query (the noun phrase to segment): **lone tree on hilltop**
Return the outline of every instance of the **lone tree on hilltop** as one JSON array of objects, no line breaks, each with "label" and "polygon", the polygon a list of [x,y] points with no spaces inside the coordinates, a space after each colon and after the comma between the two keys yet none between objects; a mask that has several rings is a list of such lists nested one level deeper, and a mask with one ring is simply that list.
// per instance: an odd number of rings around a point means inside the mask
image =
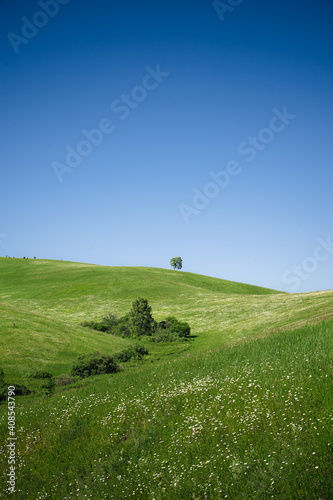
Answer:
[{"label": "lone tree on hilltop", "polygon": [[151,308],[148,304],[147,300],[143,298],[138,298],[133,302],[131,310],[129,314],[129,328],[132,336],[136,337],[144,335],[152,335],[153,328],[154,324],[154,320],[151,313]]},{"label": "lone tree on hilltop", "polygon": [[178,270],[182,269],[182,261],[181,257],[175,257],[170,260],[170,264],[173,269],[178,269]]}]

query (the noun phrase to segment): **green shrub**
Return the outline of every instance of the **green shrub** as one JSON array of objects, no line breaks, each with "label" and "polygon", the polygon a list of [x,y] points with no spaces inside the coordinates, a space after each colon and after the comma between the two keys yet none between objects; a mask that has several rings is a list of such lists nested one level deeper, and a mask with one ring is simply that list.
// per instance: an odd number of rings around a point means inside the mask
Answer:
[{"label": "green shrub", "polygon": [[116,362],[126,362],[133,358],[136,359],[142,359],[143,356],[149,354],[149,351],[143,346],[138,344],[132,347],[130,347],[114,355],[114,358]]},{"label": "green shrub", "polygon": [[54,376],[50,373],[45,371],[36,371],[30,375],[31,378],[40,379],[52,379],[53,377]]},{"label": "green shrub", "polygon": [[126,315],[118,319],[116,323],[112,326],[112,328],[110,332],[111,334],[125,338],[125,337],[129,337],[131,333],[130,331],[129,324],[129,314],[126,314]]},{"label": "green shrub", "polygon": [[8,393],[8,386],[10,385],[15,387],[14,394],[15,392],[15,396],[26,395],[30,394],[31,392],[25,385],[21,385],[13,383],[8,384],[10,383],[5,382],[4,376],[4,372],[2,368],[0,368],[0,401],[3,401],[7,399]]},{"label": "green shrub", "polygon": [[178,321],[175,317],[169,316],[164,320],[158,323],[156,323],[155,330],[152,340],[158,342],[173,342],[179,340],[186,340],[190,335],[190,327],[187,322],[182,322]]},{"label": "green shrub", "polygon": [[117,324],[119,320],[115,314],[111,313],[108,314],[108,315],[102,318],[102,322],[101,322],[107,329],[111,331],[113,326]]},{"label": "green shrub", "polygon": [[[15,390],[13,391],[15,394],[15,396],[27,395],[31,393],[31,391],[24,385],[22,385],[13,383],[9,385],[11,385],[15,387]],[[3,385],[1,390],[4,395],[5,395],[4,399],[6,399],[8,392],[8,386],[7,383],[4,387]]]},{"label": "green shrub", "polygon": [[186,338],[190,337],[190,327],[188,323],[179,321],[175,318],[171,316],[170,316],[166,318],[166,323],[171,332],[176,334],[180,337]]},{"label": "green shrub", "polygon": [[114,358],[116,362],[126,362],[130,360],[133,356],[133,351],[130,347],[129,349],[126,349],[114,355]]},{"label": "green shrub", "polygon": [[74,362],[73,367],[71,373],[72,376],[78,376],[82,378],[88,377],[94,375],[109,373],[113,373],[117,371],[118,367],[113,357],[105,355],[96,352],[91,354],[79,356],[77,360]]},{"label": "green shrub", "polygon": [[148,355],[149,354],[149,350],[142,345],[138,344],[137,343],[134,347],[135,351],[136,352],[138,356]]},{"label": "green shrub", "polygon": [[100,331],[122,337],[126,337],[130,336],[130,330],[128,324],[128,320],[129,316],[128,314],[120,318],[116,318],[118,317],[111,312],[100,321],[83,321],[82,326],[91,328],[95,330]]},{"label": "green shrub", "polygon": [[41,386],[45,391],[46,396],[47,395],[50,395],[54,393],[55,385],[55,381],[53,377],[51,378],[47,378],[43,380],[45,380]]}]

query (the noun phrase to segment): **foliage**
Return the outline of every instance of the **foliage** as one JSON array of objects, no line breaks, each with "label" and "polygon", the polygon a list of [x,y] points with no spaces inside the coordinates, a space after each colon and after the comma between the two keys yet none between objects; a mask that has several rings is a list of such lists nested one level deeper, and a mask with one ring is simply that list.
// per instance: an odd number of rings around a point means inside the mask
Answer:
[{"label": "foliage", "polygon": [[182,261],[181,257],[175,257],[170,259],[170,264],[173,269],[182,269]]},{"label": "foliage", "polygon": [[188,323],[179,321],[174,316],[168,316],[165,320],[160,322],[156,324],[155,331],[151,341],[158,342],[173,342],[179,340],[187,340],[190,336],[190,327]]},{"label": "foliage", "polygon": [[50,373],[45,371],[35,371],[35,372],[31,374],[31,378],[40,379],[52,379],[53,377],[54,376]]},{"label": "foliage", "polygon": [[11,385],[15,387],[15,396],[27,395],[31,393],[31,391],[26,386],[22,384],[10,383],[10,384],[5,381],[5,377],[4,372],[2,368],[0,368],[0,401],[3,401],[7,399],[8,393],[8,386]]},{"label": "foliage", "polygon": [[15,387],[15,396],[20,396],[28,395],[32,392],[29,389],[29,388],[22,384],[18,384],[14,383],[10,385],[16,386]]},{"label": "foliage", "polygon": [[190,327],[188,323],[179,321],[174,317],[170,316],[166,318],[166,328],[170,328],[171,332],[176,334],[180,337],[182,337],[186,338],[190,337]]},{"label": "foliage", "polygon": [[46,378],[41,386],[41,388],[45,390],[45,394],[50,396],[51,395],[54,393],[55,385],[55,380],[52,376],[52,378]]},{"label": "foliage", "polygon": [[114,313],[109,313],[107,316],[103,317],[101,321],[83,321],[82,326],[91,328],[95,330],[100,331],[114,335],[124,338],[130,336],[129,321],[129,316],[128,314],[120,318],[118,318]]},{"label": "foliage", "polygon": [[136,345],[128,348],[114,355],[114,358],[116,362],[126,362],[133,358],[134,359],[142,359],[143,356],[149,354],[149,351],[143,346],[138,344]]},{"label": "foliage", "polygon": [[148,304],[148,301],[145,299],[140,297],[132,303],[132,308],[129,314],[129,327],[131,334],[131,336],[135,338],[144,335],[152,335],[154,323],[154,320],[151,313],[151,308]]},{"label": "foliage", "polygon": [[[14,383],[10,385],[13,385],[15,388],[15,396],[23,396],[31,394],[31,392],[28,387],[22,384],[18,384]],[[8,391],[8,383],[4,385],[0,386],[0,401],[6,400],[7,399]]]},{"label": "foliage", "polygon": [[129,324],[129,314],[127,314],[119,318],[112,328],[110,333],[117,336],[124,338],[129,337],[131,333],[130,331]]},{"label": "foliage", "polygon": [[[133,302],[132,309],[130,313],[118,319],[115,314],[111,313],[104,317],[101,322],[91,321],[84,321],[83,326],[90,327],[96,330],[124,337],[130,336],[134,338],[145,336],[149,337],[152,342],[173,342],[182,339],[188,339],[190,336],[190,327],[188,323],[179,321],[173,316],[168,316],[165,321],[156,322],[152,316],[150,307],[147,300],[139,297],[137,300]],[[127,354],[123,354],[123,357],[129,356],[130,348]]]},{"label": "foliage", "polygon": [[117,371],[117,365],[113,357],[106,355],[102,355],[98,352],[79,356],[73,365],[71,373],[72,376],[79,376],[82,378],[88,377],[94,375],[109,373],[113,373]]}]

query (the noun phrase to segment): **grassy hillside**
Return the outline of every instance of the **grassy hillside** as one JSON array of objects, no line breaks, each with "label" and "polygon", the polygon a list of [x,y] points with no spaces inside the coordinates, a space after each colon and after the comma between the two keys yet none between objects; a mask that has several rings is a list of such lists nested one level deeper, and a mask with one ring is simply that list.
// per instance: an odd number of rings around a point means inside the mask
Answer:
[{"label": "grassy hillside", "polygon": [[[54,374],[67,373],[78,354],[96,351],[112,354],[123,349],[130,341],[80,327],[81,320],[98,318],[107,312],[126,313],[137,296],[145,296],[152,307],[154,317],[159,320],[171,313],[191,324],[193,337],[189,343],[149,345],[150,355],[142,362],[129,363],[117,374],[92,377],[72,385],[57,388],[53,396],[32,395],[16,398],[18,490],[12,497],[22,499],[83,499],[218,500],[223,498],[242,499],[315,499],[330,500],[333,496],[333,411],[333,291],[291,295],[270,290],[193,274],[159,269],[108,267],[63,262],[0,258],[0,364],[4,369],[7,382],[24,381],[29,370],[44,369]],[[0,406],[0,473],[0,498],[6,498],[5,485],[7,468],[5,441],[7,436],[6,405]]]},{"label": "grassy hillside", "polygon": [[[18,493],[12,498],[29,499],[98,499],[219,500],[223,498],[242,499],[331,499],[333,490],[332,468],[333,446],[332,424],[333,382],[333,320],[326,323],[289,332],[283,332],[198,356],[193,354],[153,363],[145,363],[135,369],[114,375],[90,378],[81,388],[66,388],[50,398],[21,397],[17,404],[19,467]],[[2,480],[6,471],[6,451],[3,445],[0,466]],[[0,433],[6,436],[6,419],[4,411],[0,420]]]},{"label": "grassy hillside", "polygon": [[[70,369],[73,360],[78,354],[99,349],[109,355],[127,345],[125,340],[89,331],[79,326],[83,320],[99,318],[111,311],[122,316],[130,309],[133,300],[140,296],[147,298],[153,310],[154,316],[158,321],[171,314],[190,323],[193,335],[197,337],[195,342],[187,346],[187,350],[196,349],[200,351],[215,348],[253,336],[265,335],[273,330],[299,325],[309,321],[317,322],[333,316],[332,303],[333,291],[291,295],[249,285],[236,283],[198,275],[170,270],[143,268],[108,267],[59,261],[53,261],[0,258],[1,335],[10,342],[0,350],[2,367],[11,374],[21,375],[39,363],[53,373],[58,374]],[[159,353],[161,349],[155,346],[155,352]]]},{"label": "grassy hillside", "polygon": [[38,369],[51,371],[55,375],[67,372],[73,361],[80,354],[85,354],[96,351],[100,351],[110,354],[121,350],[127,345],[129,341],[116,337],[111,337],[99,332],[92,332],[84,328],[56,319],[48,319],[39,314],[15,307],[0,305],[1,331],[1,360],[0,364],[5,370],[8,376],[13,377],[13,381],[20,381],[27,372]]}]

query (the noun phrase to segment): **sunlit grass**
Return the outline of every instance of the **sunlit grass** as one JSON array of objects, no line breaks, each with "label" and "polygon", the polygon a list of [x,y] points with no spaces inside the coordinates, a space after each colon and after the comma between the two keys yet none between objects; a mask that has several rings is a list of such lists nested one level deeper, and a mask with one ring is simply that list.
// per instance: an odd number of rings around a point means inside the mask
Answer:
[{"label": "sunlit grass", "polygon": [[332,492],[333,411],[332,407],[333,321],[291,332],[278,333],[271,336],[206,354],[199,361],[195,355],[159,364],[145,363],[136,371],[92,378],[85,387],[62,391],[53,397],[35,400],[22,397],[17,412],[19,435],[20,470],[22,498],[153,498],[157,499],[282,498],[329,499]]},{"label": "sunlit grass", "polygon": [[[122,314],[128,311],[132,301],[139,296],[147,297],[157,321],[171,314],[190,323],[193,336],[190,342],[163,345],[146,342],[151,353],[141,362],[129,362],[116,374],[92,377],[65,387],[57,387],[54,396],[32,395],[16,398],[17,452],[17,493],[11,498],[28,499],[93,499],[218,500],[223,498],[238,499],[313,499],[330,500],[333,496],[333,386],[333,291],[291,295],[174,271],[134,268],[113,268],[61,262],[0,259],[1,366],[5,369],[6,381],[32,383],[26,376],[32,369],[44,369],[55,375],[69,372],[76,355],[98,350],[107,354],[121,351],[130,341],[80,327],[82,319],[96,319],[111,311]],[[1,498],[7,498],[5,484],[8,468],[5,444],[7,436],[6,405],[0,406]]]}]

